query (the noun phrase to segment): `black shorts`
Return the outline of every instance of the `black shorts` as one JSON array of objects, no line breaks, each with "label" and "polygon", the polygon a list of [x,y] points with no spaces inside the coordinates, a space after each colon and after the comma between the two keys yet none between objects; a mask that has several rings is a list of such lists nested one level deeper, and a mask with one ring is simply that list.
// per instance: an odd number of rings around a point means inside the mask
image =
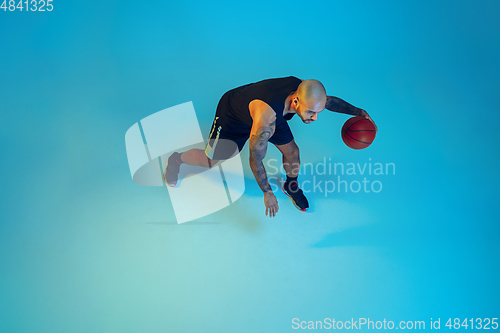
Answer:
[{"label": "black shorts", "polygon": [[[231,126],[224,126],[224,116],[217,111],[209,136],[208,144],[207,144],[205,152],[210,159],[219,160],[226,160],[238,154],[243,148],[250,135],[250,130],[243,133],[232,130]],[[289,143],[294,139],[291,131],[286,121],[283,121],[276,125],[275,133],[273,135],[268,141],[276,145],[283,145]]]}]

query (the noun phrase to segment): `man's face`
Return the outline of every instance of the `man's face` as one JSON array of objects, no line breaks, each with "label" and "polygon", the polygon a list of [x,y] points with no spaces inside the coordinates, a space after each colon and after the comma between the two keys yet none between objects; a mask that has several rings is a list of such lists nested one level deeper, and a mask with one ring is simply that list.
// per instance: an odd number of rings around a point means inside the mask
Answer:
[{"label": "man's face", "polygon": [[308,124],[318,119],[318,114],[324,109],[325,103],[314,101],[301,101],[297,96],[295,101],[294,99],[296,114],[301,118],[304,123]]}]

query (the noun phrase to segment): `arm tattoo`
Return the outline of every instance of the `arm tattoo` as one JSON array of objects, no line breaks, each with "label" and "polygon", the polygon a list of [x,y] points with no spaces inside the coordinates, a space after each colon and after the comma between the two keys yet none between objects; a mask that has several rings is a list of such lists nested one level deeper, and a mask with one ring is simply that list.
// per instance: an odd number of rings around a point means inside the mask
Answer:
[{"label": "arm tattoo", "polygon": [[276,120],[275,120],[268,126],[262,126],[258,128],[255,134],[250,137],[250,165],[256,179],[259,185],[263,192],[271,191],[271,188],[267,178],[267,174],[262,161],[266,154],[267,150],[267,146],[269,138],[273,135],[275,130]]},{"label": "arm tattoo", "polygon": [[358,108],[339,98],[331,96],[327,96],[327,98],[325,108],[331,111],[341,113],[357,116],[363,116],[365,111],[359,108]]}]

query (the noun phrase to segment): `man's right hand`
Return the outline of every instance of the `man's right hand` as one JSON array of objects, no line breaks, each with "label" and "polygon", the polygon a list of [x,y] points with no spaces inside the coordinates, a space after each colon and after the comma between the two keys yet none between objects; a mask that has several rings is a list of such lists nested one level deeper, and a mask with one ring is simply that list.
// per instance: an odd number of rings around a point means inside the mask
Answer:
[{"label": "man's right hand", "polygon": [[264,200],[266,208],[266,216],[267,216],[269,211],[269,217],[275,217],[276,213],[277,213],[279,208],[277,199],[272,191],[269,191],[264,193]]},{"label": "man's right hand", "polygon": [[375,133],[379,132],[378,131],[378,128],[375,123],[365,110],[362,110],[362,116],[363,116],[367,119],[374,125],[375,129]]}]

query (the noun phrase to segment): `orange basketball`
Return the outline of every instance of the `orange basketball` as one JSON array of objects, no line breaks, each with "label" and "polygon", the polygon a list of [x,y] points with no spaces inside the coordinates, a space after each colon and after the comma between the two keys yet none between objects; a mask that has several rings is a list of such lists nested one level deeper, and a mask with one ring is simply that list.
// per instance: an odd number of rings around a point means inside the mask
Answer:
[{"label": "orange basketball", "polygon": [[373,141],[375,137],[376,133],[375,127],[371,121],[362,116],[357,116],[349,119],[345,122],[342,128],[341,134],[344,142],[348,147],[355,149],[363,149],[369,146]]}]

